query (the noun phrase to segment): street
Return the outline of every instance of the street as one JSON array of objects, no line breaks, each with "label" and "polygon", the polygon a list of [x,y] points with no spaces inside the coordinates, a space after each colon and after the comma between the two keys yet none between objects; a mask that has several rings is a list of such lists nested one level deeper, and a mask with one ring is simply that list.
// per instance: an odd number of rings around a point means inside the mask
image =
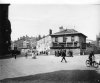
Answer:
[{"label": "street", "polygon": [[[0,60],[0,66],[1,64],[0,71],[0,80],[5,83],[5,82],[9,83],[13,80],[13,82],[11,83],[17,83],[21,82],[22,83],[24,79],[25,83],[29,82],[29,83],[33,82],[31,83],[66,83],[66,81],[70,83],[74,83],[72,82],[76,81],[74,82],[78,83],[78,81],[83,83],[89,83],[93,82],[94,83],[94,82],[99,83],[100,77],[100,67],[96,69],[97,68],[90,67],[86,67],[85,61],[89,58],[88,57],[87,55],[81,56],[78,55],[77,57],[76,55],[73,57],[66,57],[67,63],[63,62],[65,61],[61,62],[62,57],[61,59],[61,57],[56,57],[53,55],[50,55],[46,56],[37,56],[37,58],[36,59],[32,59],[32,57],[30,56],[26,58],[27,57],[19,57],[16,59],[12,58],[8,59],[4,59]],[[96,58],[100,58],[100,56],[98,55],[96,55]],[[18,79],[19,81],[19,82],[17,81]],[[41,82],[38,81],[42,80],[41,81]],[[35,78],[36,77],[38,78]],[[10,82],[9,81],[10,79]]]}]

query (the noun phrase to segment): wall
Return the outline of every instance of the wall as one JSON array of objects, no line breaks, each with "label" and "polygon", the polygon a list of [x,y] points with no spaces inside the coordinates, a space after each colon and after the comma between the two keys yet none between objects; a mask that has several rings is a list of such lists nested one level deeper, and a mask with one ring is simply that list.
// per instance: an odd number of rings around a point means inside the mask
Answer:
[{"label": "wall", "polygon": [[4,56],[4,55],[8,54],[11,48],[11,24],[8,18],[8,10],[9,4],[0,4],[0,56]]},{"label": "wall", "polygon": [[42,51],[49,51],[50,50],[52,39],[51,41],[51,36],[45,36],[47,37],[40,39],[42,40],[37,41],[37,45],[36,48],[39,52]]}]

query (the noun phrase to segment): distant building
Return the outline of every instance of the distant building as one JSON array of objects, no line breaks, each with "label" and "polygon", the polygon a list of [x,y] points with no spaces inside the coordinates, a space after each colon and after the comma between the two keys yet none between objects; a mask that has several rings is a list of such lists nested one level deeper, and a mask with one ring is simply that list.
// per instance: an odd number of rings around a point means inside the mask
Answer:
[{"label": "distant building", "polygon": [[10,46],[12,46],[12,50],[14,50],[14,48],[18,48],[16,49],[20,51],[23,49],[32,49],[36,48],[36,38],[32,37],[25,36],[27,37],[24,36],[22,37],[21,37],[17,40],[11,43],[13,44]]},{"label": "distant building", "polygon": [[85,52],[86,46],[86,36],[85,35],[81,33],[76,31],[77,30],[71,29],[63,29],[63,27],[58,28],[61,30],[59,32],[52,34],[51,32],[49,35],[42,39],[38,41],[37,42],[37,49],[40,53],[40,51],[45,51],[49,50],[50,54],[55,54],[55,51],[58,51],[62,49],[66,50],[66,54],[69,50],[73,51],[74,54],[81,54],[79,53],[83,54]]},{"label": "distant building", "polygon": [[50,49],[52,40],[50,35],[46,36],[47,37],[40,39],[38,42],[37,40],[37,44],[36,48],[39,52],[43,52],[46,51],[50,52]]},{"label": "distant building", "polygon": [[94,51],[94,53],[97,53],[97,48],[95,44],[91,42],[87,42],[86,45],[85,55],[86,54],[88,54],[92,51]]}]

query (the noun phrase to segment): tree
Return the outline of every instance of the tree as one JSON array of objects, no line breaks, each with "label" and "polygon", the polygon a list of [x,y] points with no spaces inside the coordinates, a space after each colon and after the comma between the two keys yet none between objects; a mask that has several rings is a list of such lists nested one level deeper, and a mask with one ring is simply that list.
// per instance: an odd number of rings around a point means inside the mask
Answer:
[{"label": "tree", "polygon": [[38,35],[38,38],[36,39],[40,40],[42,38],[41,35]]},{"label": "tree", "polygon": [[42,38],[45,38],[45,36],[44,34]]}]

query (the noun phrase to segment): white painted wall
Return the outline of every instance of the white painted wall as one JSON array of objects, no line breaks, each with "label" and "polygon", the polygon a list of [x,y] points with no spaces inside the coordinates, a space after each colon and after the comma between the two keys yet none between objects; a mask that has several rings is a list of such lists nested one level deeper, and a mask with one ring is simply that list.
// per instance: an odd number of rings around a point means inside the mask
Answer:
[{"label": "white painted wall", "polygon": [[39,52],[42,51],[50,50],[51,42],[52,42],[51,37],[52,36],[48,36],[44,38],[38,41],[37,40],[37,44],[36,48]]},{"label": "white painted wall", "polygon": [[[71,36],[67,36],[69,37],[65,37],[67,38],[66,42],[71,42]],[[74,36],[74,41],[78,41],[79,43],[79,36]]]},{"label": "white painted wall", "polygon": [[79,42],[79,37],[77,36],[73,37],[76,38],[74,40]]}]

